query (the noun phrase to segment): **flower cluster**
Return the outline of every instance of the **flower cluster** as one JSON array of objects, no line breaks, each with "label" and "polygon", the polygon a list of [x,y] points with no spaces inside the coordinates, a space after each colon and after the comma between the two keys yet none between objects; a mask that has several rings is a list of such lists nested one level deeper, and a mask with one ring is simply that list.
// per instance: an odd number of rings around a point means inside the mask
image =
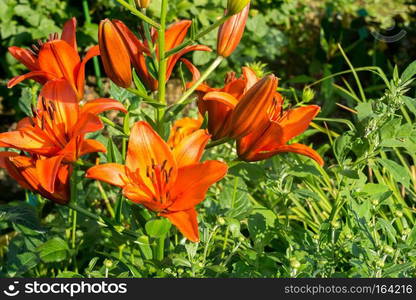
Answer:
[{"label": "flower cluster", "polygon": [[[318,153],[308,146],[296,143],[287,144],[291,139],[304,132],[321,108],[313,104],[283,111],[283,97],[277,92],[278,78],[271,74],[260,79],[251,68],[244,66],[241,77],[237,78],[233,72],[228,75],[223,88],[212,88],[204,82],[209,73],[201,74],[192,62],[182,57],[192,51],[212,51],[208,46],[194,45],[192,40],[184,40],[193,22],[186,20],[179,21],[165,28],[164,24],[155,27],[144,26],[139,38],[120,20],[104,20],[100,22],[98,34],[99,45],[90,48],[81,61],[78,51],[76,37],[76,20],[73,18],[65,23],[61,37],[53,33],[46,42],[40,41],[29,50],[11,46],[10,53],[30,70],[28,74],[17,76],[9,81],[8,86],[12,87],[24,80],[30,78],[43,85],[31,115],[21,120],[14,131],[0,133],[0,146],[13,151],[0,152],[0,165],[22,186],[60,204],[67,204],[74,195],[70,194],[70,178],[75,165],[85,154],[106,151],[106,147],[96,140],[85,138],[86,134],[101,130],[104,126],[98,114],[110,110],[128,112],[118,100],[106,98],[84,101],[85,71],[86,64],[93,56],[100,56],[106,75],[118,86],[136,91],[132,86],[134,72],[147,89],[145,94],[163,96],[163,87],[171,75],[178,61],[182,61],[192,74],[192,80],[186,84],[186,95],[196,94],[200,119],[182,118],[173,124],[170,137],[166,142],[157,131],[163,126],[152,126],[146,121],[137,121],[131,128],[125,164],[109,163],[94,166],[86,171],[85,177],[106,182],[122,189],[123,196],[168,219],[191,241],[199,241],[196,205],[204,200],[209,187],[223,178],[227,172],[227,164],[218,160],[201,161],[205,148],[211,139],[212,146],[235,140],[239,159],[249,162],[263,160],[283,152],[292,152],[308,156],[323,166],[323,160]],[[242,38],[250,7],[249,1],[230,0],[222,20],[218,22],[217,62],[211,70],[235,51]],[[163,109],[157,108],[162,117],[152,121],[158,125],[164,121]],[[136,1],[139,8],[147,7],[150,1]]]}]

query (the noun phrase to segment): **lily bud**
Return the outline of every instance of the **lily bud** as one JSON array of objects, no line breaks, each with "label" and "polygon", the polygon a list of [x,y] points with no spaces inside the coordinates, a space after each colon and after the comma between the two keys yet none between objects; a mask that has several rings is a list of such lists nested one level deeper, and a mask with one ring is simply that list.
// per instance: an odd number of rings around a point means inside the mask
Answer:
[{"label": "lily bud", "polygon": [[126,88],[130,86],[132,82],[132,75],[130,58],[128,50],[117,27],[109,20],[107,19],[101,21],[99,27],[99,44],[101,59],[107,76],[118,86]]},{"label": "lily bud", "polygon": [[251,0],[228,0],[227,7],[227,13],[230,15],[234,15],[239,13],[247,6],[250,1]]},{"label": "lily bud", "polygon": [[239,102],[234,109],[231,117],[229,137],[236,139],[243,137],[247,135],[264,124],[268,117],[269,110],[273,103],[277,88],[278,80],[274,75],[269,75],[256,83],[253,87],[251,87]]},{"label": "lily bud", "polygon": [[248,4],[240,13],[236,14],[231,17],[223,24],[221,26],[218,32],[217,48],[217,52],[219,56],[227,57],[231,55],[234,51],[240,42],[244,32],[245,27],[249,12],[250,4]]},{"label": "lily bud", "polygon": [[150,4],[150,0],[137,0],[135,1],[137,6],[141,8],[147,8]]}]

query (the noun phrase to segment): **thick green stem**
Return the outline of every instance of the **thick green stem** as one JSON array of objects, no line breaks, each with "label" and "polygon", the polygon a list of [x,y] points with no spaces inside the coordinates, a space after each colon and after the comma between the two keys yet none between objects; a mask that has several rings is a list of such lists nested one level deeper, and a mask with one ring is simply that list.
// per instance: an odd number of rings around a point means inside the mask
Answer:
[{"label": "thick green stem", "polygon": [[166,53],[166,57],[169,57],[174,54],[178,52],[184,48],[194,43],[199,39],[212,31],[220,26],[231,17],[227,15],[228,16],[224,16],[207,28],[196,34],[193,38],[188,40],[180,45],[170,50]]},{"label": "thick green stem", "polygon": [[145,22],[154,27],[157,29],[160,29],[160,24],[159,24],[151,19],[131,5],[125,1],[123,0],[116,0],[117,2],[130,11],[130,12],[138,17]]},{"label": "thick green stem", "polygon": [[[100,95],[102,93],[102,89],[101,72],[99,64],[99,61],[97,57],[94,57],[93,60],[94,70],[96,78],[97,84],[99,91]],[[91,19],[89,11],[88,1],[87,0],[83,0],[82,3],[85,20],[86,24],[91,24]]]},{"label": "thick green stem", "polygon": [[179,104],[187,100],[201,83],[203,83],[208,77],[220,64],[224,59],[224,57],[220,56],[218,56],[208,68],[201,76],[193,85],[190,89],[189,88],[175,104]]},{"label": "thick green stem", "polygon": [[156,260],[161,261],[163,260],[164,256],[164,249],[165,237],[161,237],[156,240],[156,254],[155,256]]},{"label": "thick green stem", "polygon": [[162,0],[161,10],[160,27],[158,34],[158,43],[159,57],[158,62],[159,60],[158,81],[158,94],[159,102],[164,104],[166,103],[166,99],[165,95],[166,91],[166,78],[167,60],[165,57],[165,42],[166,20],[168,4],[168,0]]}]

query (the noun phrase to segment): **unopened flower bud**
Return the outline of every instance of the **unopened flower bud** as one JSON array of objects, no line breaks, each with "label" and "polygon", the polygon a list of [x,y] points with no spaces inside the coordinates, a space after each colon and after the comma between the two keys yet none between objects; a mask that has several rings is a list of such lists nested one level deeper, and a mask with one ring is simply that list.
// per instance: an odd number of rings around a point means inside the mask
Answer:
[{"label": "unopened flower bud", "polygon": [[147,8],[150,4],[150,0],[135,0],[137,6],[141,8]]},{"label": "unopened flower bud", "polygon": [[230,15],[234,15],[242,11],[247,5],[250,1],[251,0],[228,0],[227,7],[227,13]]}]

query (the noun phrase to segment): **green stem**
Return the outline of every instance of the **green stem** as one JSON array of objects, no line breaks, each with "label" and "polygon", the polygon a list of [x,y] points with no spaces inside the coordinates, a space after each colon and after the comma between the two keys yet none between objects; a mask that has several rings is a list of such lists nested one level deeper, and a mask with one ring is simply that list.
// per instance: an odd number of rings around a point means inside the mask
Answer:
[{"label": "green stem", "polygon": [[200,84],[204,82],[207,78],[220,64],[223,61],[224,57],[220,56],[218,56],[208,68],[201,76],[192,86],[190,89],[188,89],[176,103],[176,104],[180,104],[188,99],[188,98],[197,88]]},{"label": "green stem", "polygon": [[106,207],[112,218],[116,217],[115,216],[115,214],[110,202],[100,182],[101,181],[96,181],[97,185],[97,186],[102,197],[105,203]]},{"label": "green stem", "polygon": [[164,249],[165,237],[162,237],[156,240],[156,254],[155,256],[156,260],[161,261],[163,260],[164,256]]},{"label": "green stem", "polygon": [[[78,168],[75,164],[71,178],[70,191],[70,203],[75,203],[77,200],[77,180],[78,182],[77,173]],[[72,234],[71,241],[72,249],[75,249],[76,229],[77,220],[77,216],[76,211],[74,211],[72,217],[73,217],[72,228]]]},{"label": "green stem", "polygon": [[75,203],[70,202],[66,204],[67,207],[84,215],[96,221],[101,224],[103,224],[111,230],[120,234],[124,234],[130,237],[131,238],[136,239],[139,237],[137,233],[133,231],[129,230],[123,228],[122,230],[115,228],[114,225],[105,220],[99,216],[96,215],[81,207],[76,205]]},{"label": "green stem", "polygon": [[[97,57],[94,57],[93,60],[94,70],[96,78],[97,84],[100,94],[102,93],[102,87],[101,72],[99,64],[99,61]],[[89,11],[88,1],[87,0],[83,0],[82,3],[85,20],[86,24],[91,24],[91,17]]]},{"label": "green stem", "polygon": [[123,0],[116,0],[117,2],[130,11],[130,12],[138,17],[145,22],[154,27],[157,29],[160,29],[160,24],[159,24],[151,19],[131,5],[125,1]]},{"label": "green stem", "polygon": [[125,134],[124,132],[124,128],[114,123],[114,122],[107,118],[103,116],[100,116],[100,119],[106,124],[116,129],[124,134]]},{"label": "green stem", "polygon": [[204,30],[198,33],[192,38],[188,40],[180,45],[170,50],[166,53],[166,57],[169,57],[174,54],[178,52],[184,48],[192,44],[202,37],[209,33],[215,29],[220,26],[230,18],[232,16],[224,16],[218,20],[210,26],[208,27]]},{"label": "green stem", "polygon": [[165,96],[166,90],[166,78],[167,60],[165,57],[165,42],[166,20],[168,4],[168,0],[162,0],[161,9],[160,27],[158,35],[159,65],[158,76],[159,74],[158,81],[159,85],[158,86],[158,98],[160,103],[166,104],[166,100]]},{"label": "green stem", "polygon": [[226,137],[215,141],[213,141],[209,143],[208,144],[205,148],[206,149],[212,148],[225,143],[231,140],[230,138]]},{"label": "green stem", "polygon": [[156,100],[151,97],[142,93],[136,89],[132,88],[127,88],[128,91],[148,101],[151,101],[152,102]]}]

